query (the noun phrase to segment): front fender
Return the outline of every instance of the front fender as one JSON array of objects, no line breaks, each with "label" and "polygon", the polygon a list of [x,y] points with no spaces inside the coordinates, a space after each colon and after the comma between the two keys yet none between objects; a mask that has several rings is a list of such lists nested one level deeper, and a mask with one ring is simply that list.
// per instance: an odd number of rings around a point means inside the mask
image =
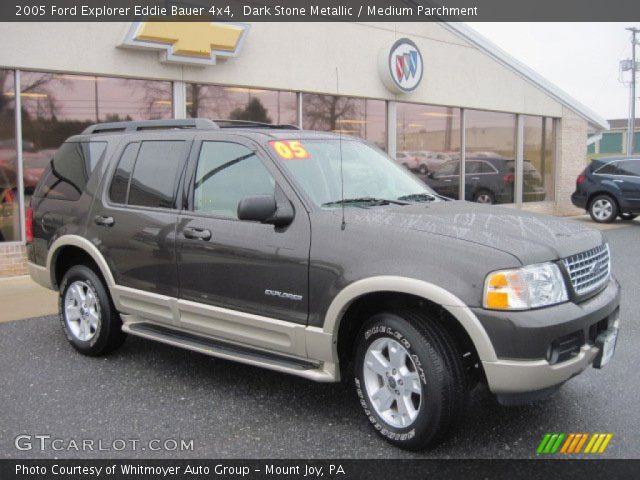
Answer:
[{"label": "front fender", "polygon": [[348,307],[359,298],[367,294],[381,292],[394,292],[411,294],[440,305],[459,321],[471,339],[481,361],[497,361],[496,353],[486,332],[479,320],[464,302],[450,292],[434,284],[421,280],[398,276],[376,276],[359,280],[349,285],[338,293],[328,308],[323,326],[323,333],[332,337],[333,358],[335,363],[338,363],[338,354],[337,349],[340,324]]}]

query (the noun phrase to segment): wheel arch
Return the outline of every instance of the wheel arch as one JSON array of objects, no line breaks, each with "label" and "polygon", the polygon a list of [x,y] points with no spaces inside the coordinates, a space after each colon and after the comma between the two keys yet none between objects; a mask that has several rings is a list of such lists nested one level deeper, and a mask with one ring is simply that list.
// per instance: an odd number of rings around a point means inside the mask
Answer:
[{"label": "wheel arch", "polygon": [[413,296],[439,306],[455,320],[469,337],[481,361],[497,361],[497,355],[485,330],[478,319],[464,302],[450,292],[434,284],[421,280],[396,276],[376,276],[357,281],[349,285],[339,292],[332,302],[327,312],[323,329],[324,334],[331,336],[333,349],[332,356],[337,364],[339,360],[339,347],[342,323],[352,305],[359,300],[364,299],[369,295],[376,294],[393,293]]},{"label": "wheel arch", "polygon": [[115,281],[106,261],[95,245],[83,237],[76,235],[63,235],[55,240],[50,247],[47,257],[46,264],[50,277],[51,284],[57,289],[59,285],[58,271],[57,267],[62,253],[71,251],[74,252],[82,252],[92,260],[106,284],[108,288],[115,286]]},{"label": "wheel arch", "polygon": [[598,190],[592,193],[588,196],[587,203],[587,210],[589,210],[593,201],[597,196],[602,195],[606,195],[610,197],[615,203],[619,210],[620,208],[620,203],[617,197],[616,193],[609,190],[602,189],[598,189]]}]

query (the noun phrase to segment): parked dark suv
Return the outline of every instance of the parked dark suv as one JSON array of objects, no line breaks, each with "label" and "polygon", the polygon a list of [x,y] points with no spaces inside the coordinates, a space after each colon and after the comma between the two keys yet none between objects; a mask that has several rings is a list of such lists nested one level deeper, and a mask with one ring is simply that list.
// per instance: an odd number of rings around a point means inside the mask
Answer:
[{"label": "parked dark suv", "polygon": [[613,157],[594,159],[576,179],[576,189],[571,198],[573,204],[578,207],[587,210],[593,220],[599,223],[612,223],[619,215],[622,220],[634,220],[640,213],[640,156],[633,157]]},{"label": "parked dark suv", "polygon": [[613,355],[618,330],[619,286],[610,273],[610,251],[600,232],[574,222],[510,209],[443,199],[373,146],[354,138],[281,126],[220,122],[197,119],[98,124],[67,140],[56,153],[32,197],[26,225],[30,274],[41,285],[60,291],[60,321],[71,346],[85,355],[103,355],[115,349],[131,334],[210,355],[329,383],[348,378],[366,415],[381,436],[404,449],[421,449],[440,440],[462,415],[469,391],[482,381],[505,404],[519,403],[544,397],[589,366],[603,367]]},{"label": "parked dark suv", "polygon": [[[514,203],[515,160],[499,157],[471,157],[465,159],[465,199],[479,203],[493,204]],[[457,159],[443,164],[436,170],[429,173],[426,183],[438,193],[447,197],[457,197],[459,192],[460,172],[460,163]],[[524,183],[523,200],[528,201],[542,201],[546,197],[541,175],[529,161],[523,161],[523,175]]]}]

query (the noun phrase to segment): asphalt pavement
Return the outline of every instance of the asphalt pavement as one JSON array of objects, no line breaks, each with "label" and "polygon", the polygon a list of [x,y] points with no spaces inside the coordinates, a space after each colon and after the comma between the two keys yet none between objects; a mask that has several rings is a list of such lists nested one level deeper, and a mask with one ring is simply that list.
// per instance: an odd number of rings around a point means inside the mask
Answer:
[{"label": "asphalt pavement", "polygon": [[[616,354],[610,364],[600,371],[592,368],[567,383],[553,397],[533,405],[503,408],[484,387],[474,391],[465,417],[456,431],[440,446],[421,453],[408,453],[387,444],[375,434],[364,416],[350,384],[319,384],[278,373],[221,360],[132,337],[117,352],[106,358],[87,358],[76,353],[66,341],[55,315],[0,324],[0,458],[132,458],[136,457],[175,458],[509,458],[536,457],[536,448],[545,432],[610,432],[614,436],[602,458],[640,458],[640,376],[638,372],[640,289],[640,221],[631,226],[605,231],[613,252],[613,270],[623,287],[621,314],[622,322]],[[82,440],[92,440],[94,451],[82,449]],[[51,436],[42,440],[46,450],[41,450],[38,435]],[[15,448],[16,437],[23,435],[17,442],[25,451]],[[52,449],[51,439],[57,439],[56,450]],[[187,450],[180,450],[180,439]]]}]

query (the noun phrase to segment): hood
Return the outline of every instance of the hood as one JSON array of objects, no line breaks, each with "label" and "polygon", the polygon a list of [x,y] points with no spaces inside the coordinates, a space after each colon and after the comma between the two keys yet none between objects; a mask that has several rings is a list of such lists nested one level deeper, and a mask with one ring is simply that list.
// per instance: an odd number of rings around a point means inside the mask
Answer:
[{"label": "hood", "polygon": [[358,223],[409,229],[482,245],[508,253],[516,257],[525,265],[559,259],[596,247],[603,243],[603,237],[599,231],[583,225],[575,221],[508,208],[461,201],[447,201],[407,205],[349,209],[346,220]]}]

